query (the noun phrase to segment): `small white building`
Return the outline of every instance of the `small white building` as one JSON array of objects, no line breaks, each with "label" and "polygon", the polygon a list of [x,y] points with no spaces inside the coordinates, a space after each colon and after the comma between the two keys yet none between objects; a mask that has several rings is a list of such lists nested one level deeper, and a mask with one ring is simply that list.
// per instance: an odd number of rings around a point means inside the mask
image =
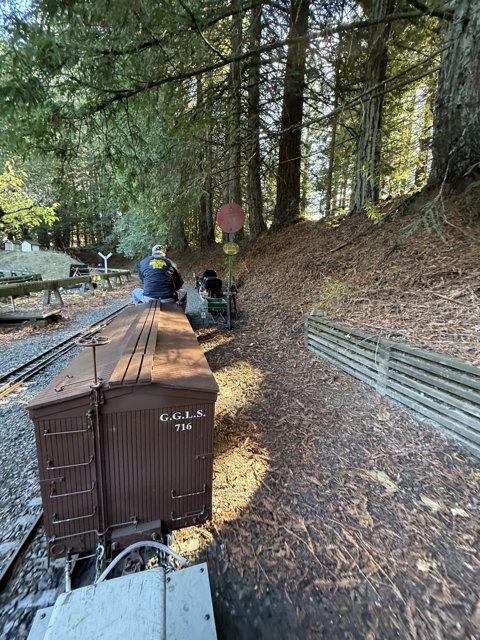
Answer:
[{"label": "small white building", "polygon": [[4,246],[5,250],[8,251],[21,251],[21,243],[17,241],[6,240]]},{"label": "small white building", "polygon": [[31,252],[40,251],[40,244],[36,242],[34,242],[30,240],[23,240],[21,244],[21,251],[24,252]]}]

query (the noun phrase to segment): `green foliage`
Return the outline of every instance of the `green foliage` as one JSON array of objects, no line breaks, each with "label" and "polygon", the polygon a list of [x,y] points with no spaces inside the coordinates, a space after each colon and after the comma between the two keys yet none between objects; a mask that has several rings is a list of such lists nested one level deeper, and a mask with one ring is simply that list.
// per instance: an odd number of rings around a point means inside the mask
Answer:
[{"label": "green foliage", "polygon": [[[0,158],[29,157],[33,185],[44,182],[62,205],[55,210],[58,220],[37,228],[42,237],[59,246],[82,244],[111,248],[117,245],[129,255],[143,255],[159,232],[172,246],[198,245],[205,222],[205,195],[210,217],[229,196],[231,128],[231,96],[228,65],[212,68],[231,53],[232,0],[199,0],[153,3],[149,0],[85,0],[39,0],[32,4],[6,3],[0,45]],[[305,117],[309,122],[302,135],[302,185],[305,211],[315,217],[329,211],[333,226],[347,214],[355,179],[355,155],[363,104],[351,101],[361,94],[368,47],[368,29],[348,30],[335,35],[311,41],[305,90]],[[413,69],[400,78],[404,84],[392,92],[388,84],[381,138],[380,186],[383,196],[401,193],[425,183],[427,170],[436,76],[413,79],[437,60],[422,61],[439,46],[438,21],[433,18],[393,22],[387,75],[393,76],[409,65]],[[278,146],[286,46],[262,56],[260,87],[262,179],[265,219],[271,220],[275,209]],[[372,2],[311,3],[312,30],[368,17]],[[264,30],[262,44],[287,37],[289,15],[277,4],[262,3]],[[247,184],[249,121],[243,111],[238,136],[243,145],[240,170],[243,187]],[[242,61],[241,103],[246,108],[250,58]],[[247,50],[249,13],[245,10],[242,51]],[[379,222],[379,212],[370,207],[366,214]],[[327,181],[331,207],[324,207]],[[325,115],[336,106],[335,121]],[[192,70],[211,67],[209,71],[191,74]]]},{"label": "green foliage", "polygon": [[370,202],[367,202],[365,206],[366,214],[369,220],[373,221],[376,224],[380,224],[383,220],[383,218],[381,213],[375,205]]},{"label": "green foliage", "polygon": [[320,308],[331,308],[346,301],[351,297],[353,290],[351,286],[344,281],[338,280],[328,277],[326,277],[323,282],[319,300],[320,304],[319,305]]},{"label": "green foliage", "polygon": [[22,172],[21,177],[16,173],[12,163],[7,161],[4,171],[0,176],[0,229],[5,234],[15,235],[19,232],[26,233],[31,232],[42,224],[50,225],[58,219],[55,211],[59,208],[59,203],[54,203],[47,205],[43,205],[35,201],[25,185],[26,174]]},{"label": "green foliage", "polygon": [[345,219],[351,214],[347,209],[341,208],[336,208],[335,210],[325,221],[328,226],[334,228],[340,226]]},{"label": "green foliage", "polygon": [[440,190],[436,197],[429,203],[422,208],[419,215],[411,222],[405,226],[404,233],[405,237],[410,237],[415,233],[423,229],[427,234],[436,233],[445,245],[449,245],[444,233],[446,217],[442,199],[442,191]]},{"label": "green foliage", "polygon": [[118,218],[115,225],[115,235],[118,240],[118,250],[127,256],[131,257],[148,256],[154,244],[161,243],[166,241],[166,230],[156,219],[154,215],[147,215],[141,211],[130,210]]},{"label": "green foliage", "polygon": [[403,72],[407,67],[411,67],[410,71],[402,75],[390,86],[399,88],[388,92],[385,97],[381,142],[382,146],[382,156],[380,169],[382,195],[394,196],[407,193],[416,186],[423,186],[427,180],[429,155],[429,145],[432,133],[434,101],[437,79],[435,72],[420,78],[422,73],[438,64],[440,57],[439,51],[441,44],[438,21],[429,18],[423,21],[393,24],[389,52],[388,75],[391,77]]}]

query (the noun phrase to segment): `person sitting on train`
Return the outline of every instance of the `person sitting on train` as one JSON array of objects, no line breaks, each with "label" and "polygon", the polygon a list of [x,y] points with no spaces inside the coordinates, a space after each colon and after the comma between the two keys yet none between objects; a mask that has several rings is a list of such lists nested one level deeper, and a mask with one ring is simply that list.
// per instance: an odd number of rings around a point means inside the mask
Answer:
[{"label": "person sitting on train", "polygon": [[186,302],[186,291],[180,290],[184,282],[174,263],[168,258],[162,245],[158,244],[152,248],[152,255],[145,258],[140,262],[139,271],[139,276],[144,288],[135,288],[132,293],[133,302],[136,304],[147,302],[153,299],[157,299],[164,303],[178,303],[185,312]]}]

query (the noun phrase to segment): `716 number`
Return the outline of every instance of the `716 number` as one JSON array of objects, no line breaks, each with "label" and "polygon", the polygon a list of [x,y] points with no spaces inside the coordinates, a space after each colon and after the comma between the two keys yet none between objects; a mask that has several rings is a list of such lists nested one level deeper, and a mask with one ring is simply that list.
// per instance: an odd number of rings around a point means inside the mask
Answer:
[{"label": "716 number", "polygon": [[178,423],[174,425],[177,432],[181,431],[190,430],[192,429],[192,424],[190,423]]}]

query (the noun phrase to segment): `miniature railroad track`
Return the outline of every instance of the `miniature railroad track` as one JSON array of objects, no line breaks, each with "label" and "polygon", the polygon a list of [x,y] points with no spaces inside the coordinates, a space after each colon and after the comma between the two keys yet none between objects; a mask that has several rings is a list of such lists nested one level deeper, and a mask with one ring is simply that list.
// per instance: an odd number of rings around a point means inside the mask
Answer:
[{"label": "miniature railroad track", "polygon": [[84,328],[71,336],[60,342],[54,347],[47,350],[41,353],[31,360],[24,363],[6,373],[0,375],[0,399],[11,393],[20,387],[29,379],[44,369],[58,358],[77,346],[76,340],[80,337],[84,338],[93,335],[99,331],[127,306],[127,303],[117,310],[106,316],[99,322]]},{"label": "miniature railroad track", "polygon": [[[0,376],[0,380],[3,384],[0,388],[0,399],[19,388],[27,380],[41,371],[60,356],[77,346],[77,339],[81,337],[85,338],[98,332],[128,305],[124,305],[120,308],[103,318],[97,323],[88,326],[59,343],[53,348],[43,352],[31,360]],[[31,517],[31,521],[16,544],[0,568],[0,591],[2,591],[8,583],[16,567],[23,557],[33,541],[37,532],[43,521],[43,509]]]},{"label": "miniature railroad track", "polygon": [[37,531],[42,523],[43,517],[43,510],[33,516],[31,523],[24,533],[22,538],[9,555],[5,563],[0,570],[0,592],[3,591],[14,571],[16,564],[28,549],[34,538]]}]

